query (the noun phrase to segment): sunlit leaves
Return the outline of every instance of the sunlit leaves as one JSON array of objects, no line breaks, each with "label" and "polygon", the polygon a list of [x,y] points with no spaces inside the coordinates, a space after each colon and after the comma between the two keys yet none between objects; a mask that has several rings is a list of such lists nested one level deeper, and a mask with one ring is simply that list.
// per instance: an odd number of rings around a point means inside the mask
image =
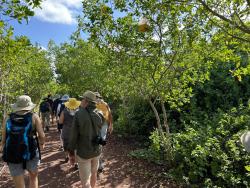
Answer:
[{"label": "sunlit leaves", "polygon": [[[5,29],[1,36],[0,45],[0,81],[1,87],[0,91],[1,95],[8,99],[8,102],[4,105],[9,105],[16,97],[17,95],[28,94],[32,97],[33,101],[38,101],[44,94],[48,92],[47,84],[52,81],[53,74],[51,69],[50,64],[46,56],[47,55],[46,51],[41,50],[39,46],[33,46],[30,42],[28,38],[24,37],[20,37],[13,39],[12,33],[12,29]],[[0,101],[1,106],[3,101]]]},{"label": "sunlit leaves", "polygon": [[19,22],[21,22],[24,18],[27,22],[29,17],[34,15],[33,7],[34,8],[39,6],[42,0],[27,0],[23,1],[17,0],[5,0],[0,2],[0,12],[1,14],[11,18],[15,19]]},{"label": "sunlit leaves", "polygon": [[101,91],[106,79],[110,79],[109,76],[105,70],[106,68],[104,64],[105,57],[94,47],[90,44],[82,40],[77,40],[74,45],[69,44],[65,43],[60,46],[50,46],[50,50],[55,58],[56,59],[55,63],[57,76],[57,80],[64,89],[64,91],[74,96],[80,95],[86,90]]},{"label": "sunlit leaves", "polygon": [[[81,29],[90,33],[90,40],[94,42],[110,59],[110,66],[111,74],[116,74],[116,79],[112,81],[114,87],[109,87],[116,91],[118,96],[131,95],[137,94],[146,99],[151,98],[159,98],[164,101],[171,103],[171,107],[176,108],[189,101],[192,92],[189,88],[197,82],[201,82],[208,78],[207,70],[209,69],[210,61],[204,61],[204,56],[211,47],[204,38],[199,28],[194,22],[195,18],[191,17],[193,8],[190,4],[160,1],[151,0],[146,2],[138,1],[111,1],[104,5],[102,1],[88,2],[83,2],[83,7],[84,17],[81,22]],[[147,19],[150,24],[150,29],[147,28],[147,32],[138,32],[138,23],[141,17]],[[103,19],[102,14],[98,13],[99,10],[106,9],[106,6],[114,9],[108,13],[113,16],[108,19]]]}]

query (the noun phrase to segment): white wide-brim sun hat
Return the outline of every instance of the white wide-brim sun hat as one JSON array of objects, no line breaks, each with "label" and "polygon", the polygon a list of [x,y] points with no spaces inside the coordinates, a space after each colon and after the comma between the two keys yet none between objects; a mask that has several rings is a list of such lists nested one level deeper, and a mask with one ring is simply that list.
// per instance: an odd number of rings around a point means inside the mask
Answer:
[{"label": "white wide-brim sun hat", "polygon": [[245,132],[245,133],[241,135],[240,139],[242,144],[243,144],[244,147],[247,152],[250,152],[250,131],[249,131]]},{"label": "white wide-brim sun hat", "polygon": [[24,111],[30,111],[34,109],[36,105],[37,104],[35,104],[32,102],[30,97],[26,95],[22,95],[18,97],[16,103],[12,104],[11,103],[11,107],[13,111],[13,112]]}]

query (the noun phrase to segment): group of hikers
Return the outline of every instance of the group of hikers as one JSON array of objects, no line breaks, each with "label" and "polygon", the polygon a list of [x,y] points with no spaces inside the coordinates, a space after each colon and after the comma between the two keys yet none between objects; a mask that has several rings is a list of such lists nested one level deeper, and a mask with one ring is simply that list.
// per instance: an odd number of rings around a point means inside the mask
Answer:
[{"label": "group of hikers", "polygon": [[29,187],[34,188],[38,188],[38,168],[41,158],[41,151],[44,147],[46,139],[45,132],[50,131],[50,119],[57,122],[57,127],[60,134],[61,143],[65,154],[65,162],[69,162],[74,168],[79,170],[79,174],[81,182],[83,188],[95,187],[98,169],[102,171],[103,167],[101,156],[102,148],[106,143],[107,132],[111,134],[113,129],[112,120],[112,115],[109,106],[98,92],[93,92],[88,90],[81,96],[79,101],[75,98],[70,98],[67,94],[61,97],[57,96],[52,101],[52,96],[48,95],[39,105],[39,115],[33,112],[36,106],[28,95],[22,95],[18,97],[15,103],[11,105],[12,113],[4,120],[2,130],[1,152],[4,153],[2,157],[8,166],[16,188],[25,188],[24,174],[26,169],[29,174]]}]

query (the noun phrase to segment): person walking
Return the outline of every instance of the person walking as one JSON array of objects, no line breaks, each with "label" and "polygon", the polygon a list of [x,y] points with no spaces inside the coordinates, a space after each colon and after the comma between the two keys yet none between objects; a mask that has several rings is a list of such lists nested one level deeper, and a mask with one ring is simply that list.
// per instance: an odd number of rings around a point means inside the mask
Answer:
[{"label": "person walking", "polygon": [[[61,114],[59,119],[59,123],[62,127],[62,131],[61,135],[63,143],[63,147],[65,154],[65,162],[67,163],[69,159],[68,154],[69,156],[69,145],[69,137],[70,131],[72,127],[73,119],[75,115],[75,114],[78,110],[81,103],[81,102],[77,100],[74,98],[69,98],[68,102],[64,103],[65,107]],[[73,165],[75,166],[76,169],[77,167],[77,165]]]},{"label": "person walking", "polygon": [[48,98],[43,98],[43,100],[40,104],[39,109],[39,116],[40,116],[42,120],[42,124],[43,130],[49,131],[50,123],[50,116],[52,111],[49,101],[48,103]]},{"label": "person walking", "polygon": [[[109,106],[103,99],[99,92],[95,92],[97,100],[96,107],[103,115],[104,117],[104,122],[101,129],[101,135],[102,139],[106,141],[107,137],[107,133],[111,134],[113,130],[113,123],[112,114]],[[101,156],[99,160],[99,165],[98,172],[102,172],[104,168],[103,161],[103,154],[101,154]]]},{"label": "person walking", "polygon": [[38,166],[40,162],[41,157],[40,153],[40,149],[44,149],[45,136],[39,116],[32,111],[36,105],[32,102],[30,97],[26,95],[18,96],[16,103],[11,106],[13,112],[5,119],[3,125],[2,134],[1,151],[3,148],[3,154],[2,158],[7,164],[9,168],[10,174],[12,177],[16,188],[24,188],[25,186],[24,174],[26,169],[29,173],[29,187],[38,188]]},{"label": "person walking", "polygon": [[56,119],[58,120],[57,124],[58,132],[61,133],[62,126],[61,125],[60,123],[59,125],[59,120],[61,113],[64,109],[65,108],[65,104],[64,103],[68,101],[70,97],[68,97],[70,96],[66,94],[62,96],[59,103],[57,107],[56,114]]},{"label": "person walking", "polygon": [[94,188],[96,183],[99,158],[101,152],[100,139],[100,135],[99,135],[104,119],[102,115],[96,109],[95,102],[96,104],[96,95],[91,91],[86,91],[82,97],[81,106],[76,113],[74,118],[70,136],[69,149],[70,153],[69,158],[70,156],[70,163],[74,164],[77,159],[79,170],[79,174],[83,188]]},{"label": "person walking", "polygon": [[53,115],[54,117],[53,112],[53,104],[54,106],[52,96],[51,94],[48,94],[47,99],[48,104],[49,102],[50,108],[50,113],[52,125],[54,124],[54,118]]},{"label": "person walking", "polygon": [[100,94],[99,92],[95,92],[97,101],[96,104],[96,108],[100,111],[101,111],[105,119],[105,121],[102,127],[101,134],[101,136],[105,139],[106,139],[107,133],[111,134],[113,130],[113,120],[111,111],[109,106],[104,100]]},{"label": "person walking", "polygon": [[[53,119],[57,118],[57,110],[58,106],[61,102],[61,96],[58,94],[57,93],[54,97],[53,104],[52,113],[53,111]],[[56,124],[58,121],[58,119],[56,119]]]},{"label": "person walking", "polygon": [[62,124],[59,123],[60,116],[62,112],[65,108],[65,104],[69,99],[69,95],[66,94],[62,96],[60,100],[60,103],[58,105],[56,114],[57,124],[58,133],[60,134],[60,145],[59,150],[62,150],[63,152],[63,147],[62,132]]}]

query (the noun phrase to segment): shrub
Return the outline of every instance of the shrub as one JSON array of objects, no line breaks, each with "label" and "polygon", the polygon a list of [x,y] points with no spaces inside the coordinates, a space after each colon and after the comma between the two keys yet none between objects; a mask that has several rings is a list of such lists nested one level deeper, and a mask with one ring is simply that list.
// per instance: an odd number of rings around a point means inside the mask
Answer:
[{"label": "shrub", "polygon": [[155,124],[155,118],[150,106],[146,101],[136,97],[134,98],[129,98],[126,102],[126,103],[121,104],[116,113],[117,113],[117,119],[115,122],[115,126],[114,124],[115,131],[121,134],[138,135],[143,135],[146,137],[148,137],[153,129]]},{"label": "shrub", "polygon": [[250,157],[243,148],[239,142],[239,138],[243,131],[247,129],[250,123],[249,108],[241,106],[239,109],[234,108],[227,113],[220,111],[211,118],[213,121],[204,119],[204,122],[211,124],[204,125],[203,122],[196,122],[195,128],[190,128],[191,126],[187,125],[188,128],[184,132],[173,135],[173,150],[175,158],[175,167],[170,171],[172,176],[179,181],[181,181],[193,186],[198,185],[198,187],[246,187],[250,186],[250,176],[244,167],[250,163]]}]

